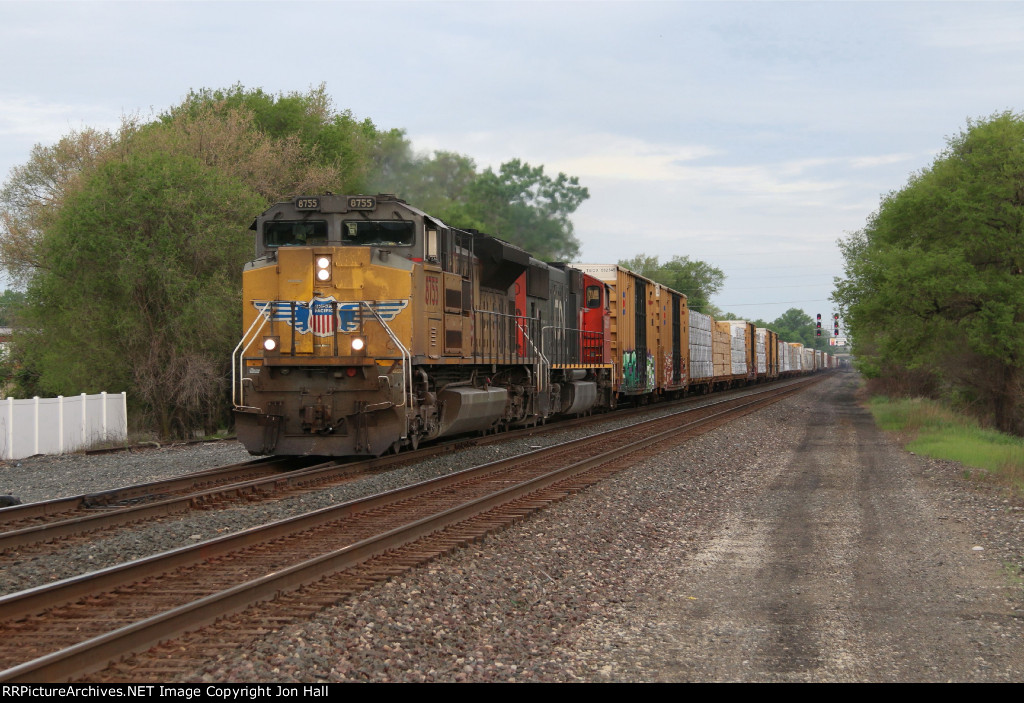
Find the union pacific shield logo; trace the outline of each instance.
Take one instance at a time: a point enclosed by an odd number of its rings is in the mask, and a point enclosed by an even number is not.
[[[311,314],[312,324],[311,322],[312,331],[315,336],[328,336],[333,334],[335,329],[335,316],[332,312],[332,304],[337,305],[333,299],[318,298],[314,297],[310,302]]]
[[[252,301],[253,306],[269,321],[282,322],[294,327],[297,334],[305,334],[310,332],[319,337],[331,336],[337,331],[343,333],[351,333],[359,330],[361,324],[376,322],[376,316],[367,310],[367,305],[386,323],[392,320],[404,309],[408,306],[409,300],[373,301],[365,301],[365,305],[357,301],[337,302],[333,297],[327,298],[315,297],[308,301]],[[332,314],[332,309],[336,305],[336,314]]]

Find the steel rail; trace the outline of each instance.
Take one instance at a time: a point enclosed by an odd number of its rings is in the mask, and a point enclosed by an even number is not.
[[[33,518],[68,512],[84,507],[89,508],[103,507],[138,498],[175,491],[205,478],[215,477],[229,471],[244,471],[250,469],[262,469],[265,465],[282,462],[281,457],[262,457],[248,462],[211,468],[175,477],[139,484],[72,496],[53,499],[0,508],[0,526]]]
[[[286,469],[273,467],[296,463],[294,458],[270,457],[243,464],[215,468],[175,478],[106,491],[7,508],[0,512],[0,521],[6,520],[9,525],[37,520],[42,522],[0,532],[0,553],[40,542],[50,541],[107,528],[183,512],[217,497],[239,495],[259,491],[262,487],[286,480],[292,475]],[[186,494],[181,492],[214,482],[219,476],[229,481]],[[232,481],[231,474],[258,472],[260,477]],[[53,521],[43,520],[61,516],[68,517]],[[165,495],[175,493],[180,495],[161,499]]]
[[[364,471],[379,470],[474,445],[500,441],[520,435],[531,436],[572,426],[607,419],[604,415],[569,420],[539,428],[528,428],[485,437],[458,439],[395,456],[388,456],[347,463],[343,460],[331,460],[285,472],[274,472],[261,477],[219,485],[161,500],[155,497],[198,486],[204,478],[211,481],[220,475],[253,470],[269,470],[273,464],[285,464],[295,458],[265,457],[248,463],[210,469],[175,478],[100,492],[0,509],[0,525],[4,518],[27,519],[84,512],[88,514],[0,532],[0,553],[27,546],[181,513],[216,500],[265,495],[343,479]],[[615,416],[620,417],[651,410],[650,406],[643,406]],[[770,392],[779,385],[746,393],[743,397]],[[140,498],[150,499],[134,505],[117,504]],[[732,397],[709,402],[727,402]],[[706,398],[692,401],[709,403]],[[797,384],[806,383],[809,379],[801,379]]]
[[[663,417],[649,424],[671,425],[653,435],[629,442],[597,456],[580,460],[483,495],[352,544],[203,597],[161,613],[0,672],[0,681],[56,680],[96,670],[97,663],[154,644],[177,633],[205,625],[215,619],[338,571],[524,496],[541,491],[560,481],[668,439],[676,438],[694,427],[718,421],[725,415],[744,414],[778,398],[760,398],[719,402],[735,406],[724,410],[714,410],[706,416],[684,425],[673,424]],[[545,456],[558,453],[578,454],[579,447],[594,444],[591,437],[538,450],[514,459],[506,459],[384,493],[177,550],[0,598],[0,621],[15,621],[102,591],[133,583],[152,574],[155,563],[163,571],[215,560],[219,556],[257,542],[263,543],[386,505],[400,505],[426,491],[435,496],[475,475],[491,476],[506,466],[542,461]],[[615,436],[635,435],[635,429],[623,428],[607,434]],[[800,389],[792,387],[778,393],[783,397]]]

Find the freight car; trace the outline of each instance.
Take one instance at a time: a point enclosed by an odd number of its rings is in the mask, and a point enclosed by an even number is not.
[[[680,396],[688,385],[687,371],[689,352],[687,340],[688,312],[686,296],[617,265],[599,264],[572,264],[586,274],[606,284],[609,321],[608,340],[614,372],[612,386],[616,398],[634,400],[643,404],[658,395]]]
[[[243,337],[233,355],[232,389],[238,438],[252,454],[376,455],[440,437],[536,425],[558,415],[578,415],[613,408],[624,401],[640,402],[782,376],[778,362],[771,372],[762,337],[749,323],[729,323],[730,373],[713,373],[711,358],[720,352],[709,333],[717,327],[715,321],[688,310],[685,295],[615,265],[545,264],[516,246],[478,232],[456,229],[391,195],[351,196],[327,194],[279,202],[254,219],[256,257],[243,270]]]

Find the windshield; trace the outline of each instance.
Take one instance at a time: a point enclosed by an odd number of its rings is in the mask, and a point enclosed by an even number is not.
[[[415,223],[411,221],[390,220],[386,221],[374,221],[359,220],[344,222],[343,231],[343,243],[348,245],[369,246],[412,246],[415,242]]]
[[[264,241],[266,247],[295,246],[321,245],[327,243],[327,222],[323,220],[304,220],[300,221],[269,221],[264,224]]]

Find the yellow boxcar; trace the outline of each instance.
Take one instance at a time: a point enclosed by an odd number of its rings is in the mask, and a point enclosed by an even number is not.
[[[682,393],[687,387],[689,357],[686,296],[622,267],[612,264],[574,264],[577,268],[605,283],[609,290],[610,328],[612,358],[615,365],[614,387],[617,394],[624,397]]]

